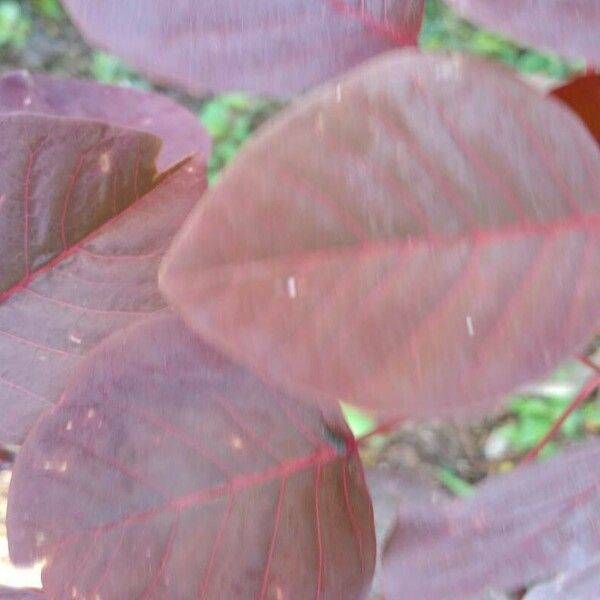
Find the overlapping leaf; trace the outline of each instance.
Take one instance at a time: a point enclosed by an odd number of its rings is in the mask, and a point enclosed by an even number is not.
[[[180,86],[196,94],[229,89],[242,89],[285,96],[327,79],[368,58],[399,45],[416,44],[423,12],[424,0],[262,0],[258,2],[238,0],[132,0],[125,2],[119,0],[62,0],[76,23],[91,42],[108,49],[156,80]]]
[[[486,589],[516,590],[538,580],[584,566],[600,549],[600,528],[597,516],[600,509],[600,475],[598,471],[600,444],[594,442],[546,462],[522,467],[507,475],[489,480],[472,499],[447,503],[443,506],[424,505],[400,508],[396,523],[387,542],[383,559],[384,565],[386,599],[391,600],[437,600],[441,598],[479,598]]]
[[[574,58],[583,58],[600,65],[600,4],[595,0],[500,0],[447,0],[450,5],[469,19],[480,25],[505,34],[529,45],[540,46]]]
[[[551,582],[538,585],[531,589],[526,595],[524,600],[591,600],[600,596],[600,557],[596,556],[583,566],[579,568],[566,573],[562,573]]]
[[[45,597],[41,593],[36,591],[23,589],[17,589],[0,586],[0,600],[41,600]]]
[[[211,144],[210,138],[195,115],[166,97],[154,93],[78,80],[53,77],[42,74],[30,74],[25,71],[16,71],[0,77],[0,112],[32,112],[50,115],[86,118],[132,128],[154,134],[162,140],[162,146],[157,162],[158,169],[163,170],[191,154],[200,153],[206,157],[210,154]]]
[[[600,75],[593,74],[578,78],[554,90],[552,94],[568,105],[571,109],[575,111],[584,122],[592,134],[600,145]]]
[[[257,371],[309,399],[334,404],[339,398],[367,408],[417,415],[454,414],[484,405],[522,383],[540,377],[586,341],[600,317],[598,264],[600,259],[600,150],[576,116],[554,99],[547,99],[500,67],[469,57],[424,55],[404,50],[374,62],[293,107],[251,143],[179,233],[161,268],[161,287],[194,330]]]
[[[233,364],[200,341],[175,317],[150,318],[118,333],[91,354],[70,385],[61,402],[37,423],[19,454],[11,483],[7,521],[11,558],[20,563],[44,558],[43,585],[48,596],[114,599],[135,598],[182,600],[191,598],[244,600],[290,598],[330,600],[365,598],[373,572],[375,549],[372,509],[358,456],[352,447],[352,437],[338,412],[325,419],[317,409],[309,408],[269,388],[254,375]]]
[[[70,374],[85,353],[109,333],[147,313],[166,309],[157,288],[156,273],[162,252],[204,189],[204,166],[199,160],[181,166],[166,174],[156,187],[153,162],[160,142],[151,135],[93,122],[24,114],[0,116],[0,256],[0,441],[20,443],[40,411],[58,399]]]

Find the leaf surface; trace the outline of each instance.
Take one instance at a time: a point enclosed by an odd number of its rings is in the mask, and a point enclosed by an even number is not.
[[[19,563],[43,558],[47,561],[42,577],[45,592],[51,597],[69,598],[74,588],[81,597],[120,600],[124,598],[274,600],[278,598],[364,599],[373,573],[375,550],[373,515],[361,465],[351,435],[338,412],[325,419],[320,412],[267,387],[256,376],[231,363],[202,342],[175,317],[165,316],[146,320],[120,331],[93,352],[71,383],[61,402],[38,422],[18,456],[10,487],[7,523],[11,558]]]
[[[578,78],[570,82],[565,85],[553,90],[552,95],[566,103],[583,121],[600,145],[600,75],[593,74]]]
[[[163,143],[156,165],[161,171],[189,155],[199,153],[203,154],[206,160],[211,150],[211,140],[196,116],[186,109],[164,96],[155,93],[79,80],[54,77],[42,74],[31,74],[25,71],[15,71],[0,77],[0,112],[33,112],[56,116],[87,118],[148,132],[160,138]]]
[[[157,268],[164,249],[205,188],[204,166],[199,159],[162,176],[162,181],[156,186],[154,164],[159,141],[151,135],[93,122],[25,114],[0,115],[0,253],[3,258],[0,264],[0,441],[20,443],[41,411],[60,397],[68,377],[86,352],[112,331],[148,313],[167,308],[157,289]]]
[[[509,474],[488,480],[470,500],[448,502],[444,505],[424,504],[400,507],[397,518],[386,543],[383,559],[386,599],[391,600],[437,600],[441,598],[481,598],[484,590],[514,591],[535,581],[584,566],[600,549],[600,529],[597,516],[600,506],[598,462],[600,458],[600,444],[594,442],[566,452],[555,459],[518,468]]]
[[[600,4],[595,0],[531,0],[448,0],[448,4],[464,16],[481,26],[500,32],[525,44],[542,47],[576,59],[583,58],[600,65]]]
[[[91,42],[116,54],[155,80],[179,86],[195,94],[227,90],[247,90],[285,96],[325,80],[370,57],[400,45],[416,45],[423,12],[424,0],[262,0],[258,2],[243,0],[139,0],[124,2],[120,0],[63,0],[64,4],[75,22]]]
[[[178,234],[161,267],[160,287],[190,326],[228,354],[302,397],[328,404],[341,400],[370,409],[414,416],[435,416],[479,410],[522,383],[538,379],[587,341],[600,318],[600,280],[596,273],[600,252],[600,151],[576,116],[554,99],[547,99],[502,68],[467,56],[423,55],[407,50],[387,55],[295,105],[253,140]]]
[[[582,567],[561,574],[552,581],[547,583],[540,584],[532,588],[525,596],[523,600],[590,600],[600,595],[600,557],[596,556]]]
[[[32,590],[11,588],[0,586],[0,600],[42,600],[44,597],[42,593],[37,591]]]

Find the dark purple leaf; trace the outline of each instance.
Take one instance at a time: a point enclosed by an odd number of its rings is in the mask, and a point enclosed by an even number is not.
[[[600,525],[598,519],[600,508],[600,444],[596,442],[568,451],[554,460],[521,467],[506,475],[487,480],[473,498],[449,502],[443,505],[424,504],[400,507],[396,522],[387,541],[383,559],[386,600],[438,600],[442,598],[478,599],[485,590],[496,589],[511,591],[566,570],[582,568],[600,549]]]
[[[325,420],[318,409],[306,407],[272,389],[207,346],[174,317],[158,317],[119,331],[89,356],[58,405],[38,422],[17,458],[10,489],[7,522],[11,558],[20,564],[42,559],[46,561],[42,577],[45,592],[53,598],[82,597],[121,600],[129,598],[193,599],[286,599],[355,600],[366,596],[374,568],[375,544],[371,504],[352,437],[338,411]]]
[[[551,582],[539,585],[531,589],[526,595],[524,600],[593,600],[600,597],[600,557],[596,556],[582,567],[559,575]]]
[[[600,144],[600,75],[594,74],[575,79],[567,84],[554,90],[553,95],[561,100],[579,115],[595,138]]]
[[[593,63],[600,64],[600,3],[595,0],[448,0],[447,3],[467,18],[472,20],[477,24],[502,33],[528,45],[540,46],[574,58],[584,58]]]
[[[22,589],[9,588],[0,586],[0,600],[43,600],[44,597],[41,591]]]
[[[112,331],[148,313],[166,309],[156,284],[157,267],[165,247],[205,188],[204,167],[199,160],[184,164],[164,176],[157,186],[153,163],[159,140],[146,134],[93,122],[24,114],[0,116],[0,273],[0,440],[19,444],[42,410],[58,399],[70,374],[85,353]]]
[[[480,408],[520,384],[539,378],[586,342],[600,318],[600,277],[600,150],[572,111],[540,94],[502,68],[470,57],[423,55],[405,50],[378,60],[292,107],[246,146],[236,162],[179,233],[161,268],[161,288],[192,328],[228,354],[304,398],[332,405],[340,399],[371,409],[414,415],[454,414]]]
[[[210,138],[195,115],[164,96],[158,94],[114,86],[102,85],[93,82],[53,77],[41,74],[30,74],[24,70],[6,74],[0,80],[0,112],[32,112],[50,115],[93,119],[152,133],[164,142],[156,165],[162,170],[191,154],[202,153],[206,158],[210,154],[211,146]]]
[[[243,0],[138,0],[125,2],[118,0],[62,0],[65,7],[89,41],[116,54],[156,81],[179,86],[195,94],[232,89],[269,93],[284,96],[330,78],[366,59],[399,45],[416,45],[423,12],[424,0],[262,0],[255,2]]]

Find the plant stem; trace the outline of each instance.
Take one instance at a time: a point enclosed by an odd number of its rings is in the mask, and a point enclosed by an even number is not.
[[[522,460],[520,464],[526,464],[531,462],[536,459],[541,451],[546,445],[550,441],[554,438],[568,417],[583,404],[600,385],[600,368],[590,362],[599,374],[593,376],[586,382],[580,392],[562,413],[554,423],[551,428],[537,444],[534,448],[530,450]]]
[[[361,445],[373,437],[381,434],[388,433],[392,431],[398,427],[405,419],[404,417],[397,417],[380,423],[370,432],[356,439],[356,444],[357,446]]]

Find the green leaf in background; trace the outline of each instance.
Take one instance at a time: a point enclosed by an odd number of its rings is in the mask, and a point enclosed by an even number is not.
[[[208,170],[209,185],[213,185],[217,182],[221,172],[237,154],[240,148],[258,126],[277,111],[280,106],[272,102],[245,94],[225,94],[207,100],[203,105],[199,115],[201,121],[212,137],[214,142],[213,153],[209,161]]]
[[[420,37],[420,46],[427,50],[461,50],[498,60],[525,73],[536,73],[559,79],[563,79],[575,72],[583,71],[586,66],[582,63],[568,62],[551,53],[542,53],[532,49],[520,47],[509,40],[495,33],[480,29],[460,17],[440,0],[427,0],[426,5],[424,22]]]
[[[367,434],[374,430],[377,425],[377,421],[364,412],[351,405],[341,403],[342,411],[347,423],[355,438],[357,438]]]
[[[94,51],[91,69],[94,79],[103,83],[120,85],[142,89],[150,89],[149,84],[143,80],[134,72],[126,67],[120,60],[113,56],[99,51]]]
[[[2,0],[0,3],[0,47],[8,46],[15,48],[19,48],[23,46],[31,29],[31,22],[29,18],[22,10],[20,4],[14,0]]]
[[[436,474],[438,481],[452,493],[456,496],[463,497],[471,496],[474,493],[475,489],[472,485],[463,479],[450,467],[442,467],[437,470]]]
[[[46,18],[52,20],[58,20],[63,17],[63,11],[61,6],[58,0],[33,0],[33,4],[36,10],[42,14]]]

